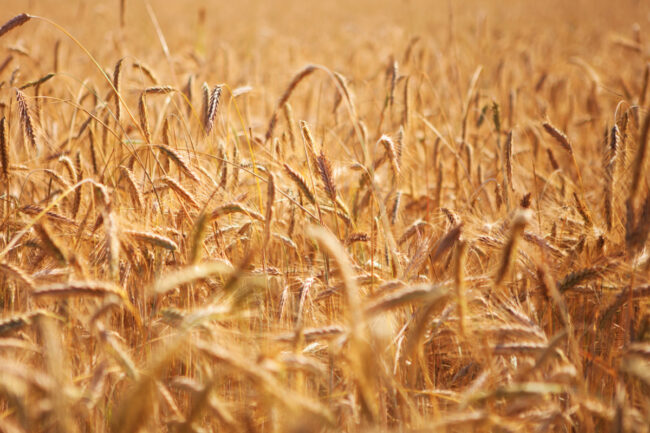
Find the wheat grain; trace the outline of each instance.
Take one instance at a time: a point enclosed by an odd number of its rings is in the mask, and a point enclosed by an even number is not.
[[[545,130],[565,151],[571,155],[573,155],[573,147],[569,141],[568,137],[564,133],[548,122],[544,122],[543,126]]]
[[[394,143],[390,137],[384,134],[379,140],[380,143],[383,144],[386,152],[386,154],[391,163],[391,170],[392,168],[394,178],[398,180],[400,173],[400,168],[397,151],[396,151]]]
[[[0,161],[1,167],[0,167],[2,175],[6,180],[9,176],[9,144],[7,122],[4,116],[0,121]]]
[[[114,115],[117,122],[119,124],[121,117],[121,102],[120,98],[121,88],[121,80],[122,66],[125,59],[121,58],[116,64],[114,68],[113,77],[114,98],[115,102],[115,111]]]
[[[132,202],[137,208],[142,209],[144,208],[144,198],[133,173],[129,168],[124,166],[120,166],[121,171],[128,183]]]
[[[163,248],[172,251],[178,250],[178,245],[172,240],[164,236],[151,232],[131,230],[124,230],[123,233],[128,236],[139,242],[143,242]]]
[[[30,291],[34,290],[35,284],[33,280],[26,272],[14,265],[9,263],[0,262],[0,270],[3,274],[12,278],[18,281],[28,288]]]
[[[154,146],[159,149],[169,158],[175,163],[180,170],[182,172],[195,182],[200,182],[199,178],[192,169],[189,164],[177,151],[170,147],[166,145],[159,144]]]
[[[143,63],[136,61],[132,62],[132,67],[139,70],[144,73],[153,84],[157,86],[159,84],[159,80],[156,75],[155,73],[150,67]]]
[[[315,197],[309,188],[303,176],[299,173],[291,168],[288,164],[284,163],[283,166],[287,174],[292,181],[297,185],[299,189],[303,194],[312,204],[316,203]]]
[[[178,195],[182,202],[186,203],[195,208],[200,208],[199,204],[192,194],[186,189],[176,180],[168,176],[163,176],[160,180],[170,188]]]
[[[143,132],[146,143],[151,143],[152,140],[148,116],[146,102],[146,92],[142,92],[139,97],[138,106],[140,122],[140,126]]]
[[[62,265],[68,264],[67,256],[57,240],[54,239],[49,230],[42,224],[35,224],[34,229],[40,239],[42,248],[57,261]]]
[[[33,148],[37,148],[36,135],[32,118],[29,108],[24,95],[20,90],[16,89],[16,97],[18,105],[20,117],[23,127],[24,135],[26,139],[31,145]]]
[[[97,281],[72,281],[70,282],[38,287],[31,292],[32,296],[79,296],[102,297],[110,295],[116,295],[124,300],[127,296],[124,289],[109,282]]]
[[[222,86],[215,86],[211,93],[209,98],[205,121],[204,125],[205,133],[208,134],[210,133],[213,127],[221,95],[222,90]]]
[[[265,142],[268,142],[274,131],[277,120],[279,109],[285,105],[292,93],[300,82],[316,70],[316,67],[312,65],[308,65],[297,74],[293,78],[278,101],[278,102],[269,122],[265,136]]]
[[[260,214],[250,209],[239,203],[234,202],[222,205],[216,208],[211,214],[210,219],[213,220],[225,215],[228,215],[234,213],[240,213],[259,221],[264,221],[264,217]]]
[[[329,161],[322,151],[321,152],[316,159],[317,166],[324,186],[325,191],[329,198],[334,202],[336,201],[337,190],[334,181],[330,162]]]
[[[494,280],[497,287],[502,283],[511,267],[512,263],[517,252],[517,248],[519,239],[522,235],[526,226],[531,218],[530,210],[526,211],[520,211],[513,221],[512,224],[511,234],[504,248],[503,254]]]
[[[13,29],[20,26],[24,24],[31,19],[31,16],[25,13],[22,13],[12,18],[0,27],[0,37],[1,37]]]

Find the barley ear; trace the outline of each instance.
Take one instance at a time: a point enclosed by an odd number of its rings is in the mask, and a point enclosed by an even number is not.
[[[13,29],[22,25],[31,19],[31,16],[25,13],[22,13],[12,18],[0,27],[0,38],[5,34]]]
[[[16,89],[16,98],[17,100],[20,118],[23,125],[23,129],[26,140],[32,145],[32,149],[37,147],[36,136],[32,117],[28,105],[26,101],[25,96],[19,89]]]
[[[494,280],[496,288],[500,286],[507,275],[512,266],[512,264],[516,257],[519,240],[523,233],[524,229],[532,217],[532,212],[528,209],[524,210],[520,210],[513,220],[512,225],[511,233],[507,243],[503,251],[502,257]]]
[[[264,239],[263,244],[265,248],[270,238],[271,233],[271,229],[273,214],[273,209],[275,198],[275,179],[272,173],[269,172],[268,178],[267,189],[267,198],[265,218],[264,235]]]
[[[210,220],[210,216],[208,212],[202,212],[197,218],[194,224],[192,232],[191,245],[189,261],[192,264],[198,264],[201,260],[203,249],[203,243]]]
[[[8,131],[6,118],[2,117],[0,121],[0,168],[2,176],[6,179],[8,179],[9,171],[9,152]]]

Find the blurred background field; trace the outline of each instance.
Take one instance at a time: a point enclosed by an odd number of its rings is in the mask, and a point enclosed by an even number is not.
[[[650,2],[624,1],[322,1],[2,0],[0,23],[19,17],[0,34],[0,431],[348,432],[501,431],[649,432],[650,421],[650,252],[650,185],[648,163],[650,56]]]

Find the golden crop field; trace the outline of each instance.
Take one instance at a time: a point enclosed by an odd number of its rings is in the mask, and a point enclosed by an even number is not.
[[[329,0],[325,1],[2,0],[0,16],[0,432],[291,432],[650,432],[650,149],[650,4],[644,1]]]

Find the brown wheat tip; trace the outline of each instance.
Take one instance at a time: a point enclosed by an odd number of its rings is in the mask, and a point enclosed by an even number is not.
[[[543,126],[545,130],[550,136],[554,138],[557,143],[571,155],[573,155],[573,148],[567,136],[561,131],[548,122],[544,122]]]
[[[337,192],[332,173],[331,164],[322,151],[316,160],[318,169],[322,179],[325,191],[330,199],[335,202]]]
[[[547,155],[549,159],[549,161],[554,171],[556,171],[559,169],[559,165],[551,149],[547,147],[546,152],[547,150]]]
[[[294,129],[294,121],[293,112],[290,103],[285,103],[283,107],[283,111],[285,119],[287,124],[287,128],[289,137],[289,142],[292,149],[296,148],[295,147],[295,141],[296,139]]]
[[[333,75],[343,93],[343,94],[348,102],[348,106],[350,110],[351,118],[356,119],[358,118],[355,106],[353,102],[353,94],[348,84],[348,80],[340,73],[335,71],[334,70]]]
[[[454,275],[456,291],[457,312],[459,320],[459,327],[460,335],[464,337],[467,335],[467,321],[468,309],[466,296],[465,279],[465,267],[468,247],[468,243],[462,239],[458,244],[455,259]]]
[[[163,152],[166,156],[172,160],[183,173],[196,182],[200,182],[199,178],[189,165],[185,158],[180,155],[177,151],[170,147],[162,144],[154,145]]]
[[[76,176],[74,164],[71,159],[67,156],[62,155],[58,157],[58,162],[62,163],[66,169],[68,175],[71,182],[75,182],[76,178]]]
[[[428,226],[428,222],[421,220],[417,220],[411,224],[405,231],[399,239],[398,241],[398,245],[401,245],[420,231],[424,230],[424,228]]]
[[[134,68],[139,70],[144,73],[154,85],[158,85],[159,81],[152,69],[143,63],[136,61],[132,64],[133,69]],[[169,86],[165,86],[163,87],[167,87]]]
[[[392,106],[394,102],[394,96],[399,72],[398,71],[398,62],[395,60],[391,62],[389,76],[390,74],[390,87],[388,101],[390,106]]]
[[[650,285],[645,285],[643,286],[636,287],[631,290],[627,288],[622,289],[611,303],[605,308],[600,321],[601,324],[608,323],[612,315],[629,300],[641,299],[650,297]]]
[[[265,217],[264,236],[264,245],[268,244],[271,234],[271,227],[273,215],[273,209],[275,198],[275,178],[271,172],[268,176],[267,191],[267,197]]]
[[[522,355],[533,356],[538,355],[544,352],[547,348],[547,344],[543,343],[533,342],[520,342],[516,343],[510,343],[500,344],[494,347],[494,353],[497,355]]]
[[[523,233],[526,226],[532,218],[532,211],[526,209],[524,210],[520,210],[513,220],[511,234],[504,249],[502,257],[495,279],[495,285],[499,286],[505,278],[510,268],[516,254],[518,242]]]
[[[563,293],[583,282],[596,278],[602,274],[604,270],[604,268],[600,266],[595,266],[582,269],[572,272],[566,275],[562,280],[558,281],[557,285],[559,293]]]
[[[426,302],[431,303],[435,301],[448,299],[450,294],[449,288],[441,285],[418,285],[416,286],[409,286],[405,288],[389,294],[367,306],[365,312],[365,316],[373,316],[379,313],[415,302]]]
[[[119,97],[121,85],[121,78],[122,66],[125,59],[121,58],[116,64],[114,69],[113,76],[113,85],[115,93],[115,117],[117,122],[119,123],[121,115],[120,97]]]
[[[573,195],[576,205],[578,212],[583,219],[587,228],[593,227],[593,222],[590,214],[585,203],[575,191]]]
[[[144,209],[144,198],[133,173],[129,168],[124,166],[119,166],[122,172],[129,185],[129,190],[133,204],[139,209]]]
[[[345,328],[339,325],[331,325],[319,328],[307,328],[302,330],[302,336],[306,342],[312,342],[318,340],[325,340],[337,337],[345,333]],[[296,337],[296,333],[292,332],[275,336],[274,339],[278,341],[289,342],[295,341]]]
[[[514,191],[513,182],[512,184],[513,170],[512,160],[513,150],[513,131],[511,130],[508,134],[506,142],[505,151],[505,168],[506,174],[507,184],[510,190],[510,191]]]
[[[538,246],[547,250],[558,257],[565,257],[566,253],[552,245],[545,239],[531,232],[525,231],[523,234],[523,238],[528,242],[538,245]]]
[[[20,329],[31,324],[33,319],[44,313],[40,310],[36,310],[18,315],[2,318],[0,318],[0,336],[4,336],[4,335],[9,333]]]
[[[44,76],[20,86],[19,90],[24,90],[29,88],[32,87],[38,87],[49,80],[55,76],[55,74],[53,73],[49,73],[45,75]]]
[[[33,296],[80,296],[101,297],[109,295],[116,295],[122,299],[126,299],[127,295],[124,289],[112,283],[100,281],[71,281],[71,282],[49,285],[36,288],[32,293]]]
[[[43,225],[39,223],[34,226],[34,229],[38,236],[41,242],[41,244],[44,250],[61,264],[66,264],[68,261],[65,253],[58,241],[54,239],[49,230]]]
[[[91,160],[91,164],[93,169],[93,174],[97,175],[98,171],[97,156],[96,152],[95,143],[95,135],[92,128],[88,128],[88,140]]]
[[[174,87],[167,85],[163,85],[165,86],[155,86],[146,88],[143,92],[145,94],[150,95],[148,94],[157,95],[166,95],[171,93],[175,91]]]
[[[301,120],[299,123],[300,127],[301,133],[305,141],[306,146],[308,155],[315,165],[318,163],[316,161],[317,157],[315,147],[315,141],[312,134],[307,122]]]
[[[361,242],[369,242],[370,238],[368,234],[366,233],[358,232],[354,232],[356,233],[352,233],[346,238],[345,243],[346,245],[350,245],[354,243]]]
[[[265,142],[268,142],[274,131],[277,120],[279,108],[282,108],[289,98],[294,90],[301,81],[315,71],[316,67],[312,65],[308,65],[297,74],[293,78],[280,98],[272,115],[265,135]]]
[[[222,91],[222,86],[215,86],[210,95],[209,100],[207,111],[205,119],[204,129],[206,134],[209,134],[213,128],[216,115],[218,108],[221,95]]]
[[[398,191],[395,196],[391,209],[390,216],[391,214],[390,222],[392,226],[396,223],[399,211],[401,201],[402,193],[401,191]]]
[[[26,140],[31,144],[33,148],[37,147],[36,139],[36,135],[33,122],[27,102],[25,96],[22,91],[16,88],[16,97],[21,121],[23,125],[23,129]]]
[[[233,202],[222,205],[217,208],[211,213],[210,220],[214,220],[222,216],[231,214],[235,213],[239,213],[250,217],[256,220],[260,221],[264,221],[264,217],[260,214],[248,208],[241,204],[236,202]]]
[[[316,201],[314,196],[307,184],[307,183],[303,176],[299,173],[291,168],[288,164],[284,163],[283,166],[286,172],[293,182],[296,184],[307,200],[313,204],[315,204]]]
[[[447,233],[435,244],[433,246],[429,255],[431,259],[434,263],[459,240],[462,232],[462,228],[463,224],[460,223],[454,227]]]
[[[31,16],[25,13],[22,13],[12,18],[0,27],[0,37],[1,37],[8,32],[15,28],[20,26],[24,24],[31,19]]]
[[[167,145],[171,144],[170,130],[170,126],[169,117],[165,117],[163,123],[161,137],[162,135],[162,142]]]
[[[147,243],[172,251],[178,250],[178,245],[172,240],[164,236],[155,233],[132,230],[124,230],[124,234],[130,237],[139,242],[143,242]]]
[[[125,26],[126,16],[126,0],[119,0],[119,21],[120,27],[122,30]]]
[[[35,287],[34,282],[30,276],[24,271],[16,266],[9,263],[4,262],[0,262],[0,272],[6,276],[10,277],[26,286],[29,290],[34,290]]]
[[[109,270],[109,274],[112,280],[116,280],[118,276],[119,270],[120,244],[118,234],[118,223],[115,214],[109,210],[100,215],[105,224],[104,225],[106,240],[106,256]]]
[[[139,116],[140,120],[140,125],[143,132],[146,143],[151,143],[152,138],[149,123],[146,101],[146,92],[141,92],[138,103]]]
[[[75,166],[74,164],[75,175],[74,182],[77,183],[82,180],[83,174],[81,164],[81,153],[77,150],[75,157]],[[72,217],[75,218],[79,210],[81,202],[82,189],[81,185],[76,187],[75,192],[74,200],[73,202]]]
[[[7,125],[6,118],[2,117],[0,121],[0,167],[2,175],[5,179],[8,178],[9,170],[9,147]]]
[[[44,216],[46,217],[49,222],[54,222],[66,224],[71,225],[76,225],[76,222],[72,219],[62,215],[56,213],[51,211],[47,211]],[[41,213],[45,208],[35,205],[27,205],[20,208],[20,211],[28,215],[35,216]]]
[[[187,203],[193,207],[198,208],[200,207],[199,204],[192,194],[186,189],[176,180],[168,176],[165,176],[160,179],[181,198],[183,202]]]
[[[209,223],[209,214],[205,212],[201,212],[201,213],[196,220],[193,227],[191,241],[191,247],[189,257],[189,263],[196,264],[200,262],[202,254],[203,244]]]
[[[393,175],[396,179],[399,178],[400,172],[400,166],[398,158],[398,153],[396,149],[393,141],[390,137],[386,135],[382,135],[378,141],[383,144],[387,156],[391,164]]]

